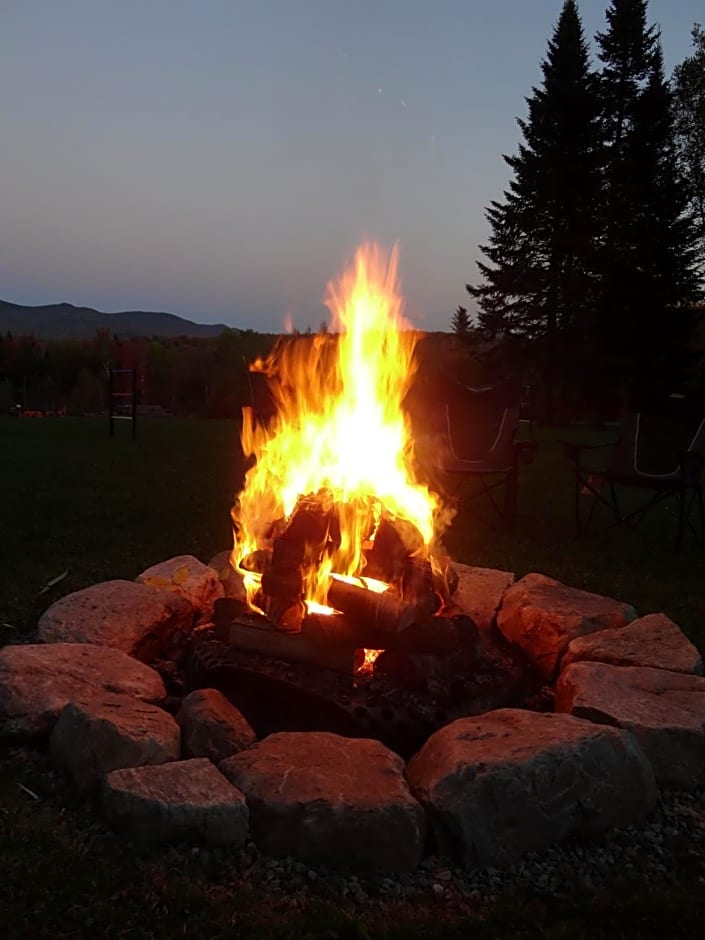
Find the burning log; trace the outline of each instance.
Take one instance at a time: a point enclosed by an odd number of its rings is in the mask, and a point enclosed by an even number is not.
[[[459,581],[459,576],[453,567],[450,564],[448,559],[444,559],[444,563],[440,566],[440,570],[433,570],[433,579],[434,591],[441,599],[444,605],[449,603],[451,597],[457,589]],[[438,565],[438,558],[436,562]]]
[[[418,610],[429,616],[435,614],[441,605],[441,600],[435,590],[433,570],[430,561],[426,559],[409,556],[405,561],[402,579],[402,594],[406,602],[416,606]]]
[[[402,599],[390,591],[379,592],[366,588],[363,582],[354,582],[334,578],[331,582],[327,597],[329,605],[345,614],[348,620],[381,639],[386,636],[406,629],[418,620],[420,614],[413,605],[405,604]],[[385,642],[380,642],[378,646],[368,644],[373,648],[385,648]]]
[[[302,568],[298,565],[293,565],[289,567],[273,565],[263,573],[261,583],[261,592],[268,597],[290,600],[301,598],[303,590],[303,577]]]
[[[302,624],[302,633],[305,639],[319,646],[331,648],[349,647],[364,648],[366,643],[361,642],[361,631],[343,615],[338,612],[326,614],[309,611],[304,618]]]
[[[303,619],[306,613],[305,603],[299,599],[280,598],[261,596],[261,607],[278,630],[293,633],[301,632]]]
[[[234,620],[217,632],[218,636],[240,649],[280,659],[303,662],[352,676],[364,660],[363,650],[350,647],[319,645],[300,633],[289,633],[266,625],[264,618],[260,618],[260,623],[256,625],[251,617]]]
[[[299,544],[303,551],[302,560],[315,560],[323,551],[328,541],[332,520],[332,514],[330,500],[325,494],[318,494],[314,496],[300,497],[285,532],[286,539]]]
[[[272,564],[272,551],[265,549],[259,549],[244,557],[239,563],[239,568],[245,571],[262,574]]]
[[[383,632],[362,621],[352,620],[343,614],[335,613],[329,615],[309,612],[303,620],[302,631],[305,638],[318,645],[333,648],[352,646],[368,649],[383,649],[394,652],[449,654],[465,644],[474,649],[475,644],[471,630],[474,625],[470,618],[464,618],[469,624],[459,624],[458,618],[431,617],[400,632]]]
[[[405,564],[410,555],[419,550],[423,545],[423,539],[417,528],[411,522],[401,519],[392,519],[382,516],[369,551],[366,552],[366,560],[365,575],[389,583],[398,583],[403,576]]]

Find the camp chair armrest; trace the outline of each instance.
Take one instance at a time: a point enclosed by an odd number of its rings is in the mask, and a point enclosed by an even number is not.
[[[519,460],[523,464],[527,465],[532,463],[536,452],[538,448],[538,441],[529,441],[524,440],[514,442],[515,454],[515,459],[518,464]]]
[[[705,467],[705,454],[694,451],[687,451],[679,453],[679,463],[684,468],[694,468],[699,469]]]

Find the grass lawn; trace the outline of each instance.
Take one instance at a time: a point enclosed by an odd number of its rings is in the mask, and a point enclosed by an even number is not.
[[[374,936],[395,937],[539,937],[698,936],[705,912],[702,885],[684,871],[682,884],[643,891],[636,884],[568,900],[541,897],[499,898],[494,909],[450,916],[438,902],[365,910],[331,896],[310,897],[295,908],[247,886],[230,866],[214,868],[195,855],[137,851],[103,830],[46,769],[41,753],[0,750],[0,908],[4,920],[3,937],[78,937],[229,936],[362,938]],[[146,566],[186,552],[206,560],[230,543],[229,507],[242,478],[236,422],[165,419],[143,420],[133,443],[127,422],[118,427],[115,440],[108,437],[106,419],[0,419],[0,643],[31,631],[43,609],[63,594],[109,578],[133,578]],[[588,437],[593,432],[536,432],[541,446],[534,465],[522,468],[516,531],[501,533],[466,509],[459,513],[445,540],[457,561],[525,573],[538,570],[568,583],[630,601],[640,613],[665,610],[702,650],[705,646],[705,548],[689,539],[681,553],[672,552],[673,520],[665,512],[648,527],[646,543],[626,530],[579,542],[573,533],[572,482],[555,437]],[[41,588],[66,570],[67,576],[43,593]],[[35,802],[19,784],[42,797]]]

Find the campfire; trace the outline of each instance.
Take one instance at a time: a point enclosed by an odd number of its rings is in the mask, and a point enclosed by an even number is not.
[[[326,302],[331,314],[330,330],[315,336],[282,337],[267,360],[257,360],[250,369],[264,378],[273,404],[272,415],[258,415],[253,407],[243,409],[242,447],[253,462],[233,510],[235,541],[231,563],[243,577],[247,600],[220,612],[231,623],[234,642],[257,641],[256,631],[275,630],[290,637],[275,646],[301,658],[319,659],[322,651],[347,651],[336,660],[346,669],[371,669],[381,652],[436,653],[455,648],[474,625],[452,606],[453,572],[439,546],[443,515],[441,499],[414,474],[413,434],[403,404],[416,370],[415,349],[417,335],[403,316],[395,250],[387,257],[376,244],[359,247],[351,267],[337,283],[329,282]]]

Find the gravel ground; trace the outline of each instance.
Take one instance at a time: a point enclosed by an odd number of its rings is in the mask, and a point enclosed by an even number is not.
[[[223,873],[227,870],[241,884],[257,886],[280,897],[286,894],[293,904],[311,896],[345,899],[367,907],[397,901],[415,903],[432,897],[461,912],[492,904],[503,895],[518,894],[574,897],[577,891],[592,891],[610,885],[620,876],[644,885],[675,884],[686,871],[705,887],[705,789],[692,794],[669,792],[661,793],[657,809],[641,825],[612,830],[603,838],[594,842],[576,841],[553,847],[544,853],[532,853],[508,868],[467,871],[445,860],[429,855],[414,874],[369,880],[324,871],[290,859],[272,859],[259,854],[252,842],[235,858],[224,850],[189,849],[193,861],[194,855],[210,871]],[[183,850],[173,849],[173,859],[184,861]]]
[[[417,905],[421,908],[440,902],[445,915],[483,912],[504,898],[526,896],[536,898],[574,898],[583,893],[592,893],[623,879],[639,887],[675,885],[685,879],[702,884],[705,896],[705,788],[691,793],[662,791],[655,811],[640,824],[612,830],[594,842],[572,840],[541,853],[531,853],[507,868],[468,871],[446,859],[428,855],[414,874],[386,876],[370,879],[323,870],[289,858],[275,859],[262,855],[251,841],[240,851],[181,846],[163,847],[133,845],[105,829],[90,805],[76,800],[61,775],[49,766],[46,755],[32,749],[15,749],[6,755],[8,768],[19,789],[31,788],[28,799],[39,798],[37,806],[61,819],[89,854],[98,858],[125,854],[151,868],[204,876],[213,891],[254,890],[266,905],[268,896],[279,908],[294,911],[304,908],[310,900],[321,899],[369,910],[390,904]]]

